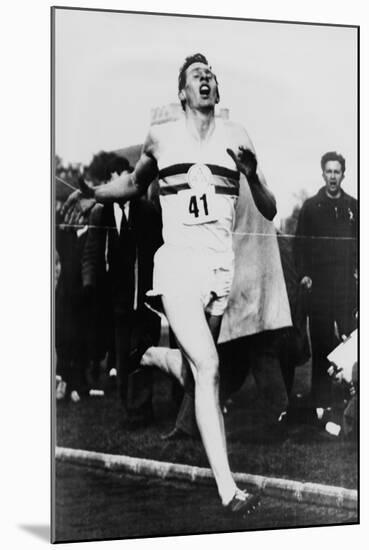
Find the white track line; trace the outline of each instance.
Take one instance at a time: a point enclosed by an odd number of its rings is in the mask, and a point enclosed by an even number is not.
[[[164,479],[177,479],[200,483],[210,483],[213,479],[213,475],[210,469],[180,464],[171,463],[133,457],[60,447],[56,447],[55,455],[56,459],[102,468],[113,471],[124,472],[151,477],[155,476]],[[276,498],[281,498],[307,504],[312,504],[329,507],[342,508],[353,510],[357,510],[357,491],[344,488],[313,483],[306,483],[285,479],[268,477],[243,473],[234,473],[234,480],[251,490],[259,489],[262,494]]]

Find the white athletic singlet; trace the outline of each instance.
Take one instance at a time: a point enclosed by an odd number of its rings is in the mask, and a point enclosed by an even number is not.
[[[157,128],[155,154],[159,171],[159,181],[160,199],[162,210],[164,243],[169,245],[194,248],[206,251],[232,255],[232,231],[234,220],[235,205],[239,192],[239,174],[232,159],[225,150],[230,147],[237,153],[239,144],[235,138],[232,124],[216,119],[213,131],[205,141],[200,141],[187,127],[186,120],[182,119]]]
[[[239,192],[239,175],[234,162],[227,152],[227,148],[231,148],[237,155],[239,146],[245,143],[243,129],[227,121],[216,120],[206,140],[200,142],[195,132],[188,127],[185,118],[181,120],[155,127],[152,131],[153,146],[151,151],[157,162],[159,173],[159,189],[162,212],[164,244],[156,253],[154,262],[153,289],[148,295],[198,296],[208,312],[214,315],[222,315],[226,306],[233,278],[234,258],[232,233],[235,215],[235,207]]]

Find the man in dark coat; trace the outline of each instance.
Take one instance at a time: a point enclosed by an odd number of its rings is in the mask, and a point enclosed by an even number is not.
[[[117,369],[119,395],[130,427],[138,427],[146,424],[153,420],[152,401],[152,392],[153,388],[151,371],[143,371],[130,377],[129,368],[129,357],[132,349],[144,343],[148,345],[156,345],[160,338],[160,318],[144,305],[146,291],[152,288],[153,257],[157,249],[162,244],[160,215],[151,202],[143,197],[123,204],[96,205],[90,215],[89,222],[90,228],[86,244],[82,268],[82,275],[85,286],[89,285],[93,287],[96,283],[95,276],[102,268],[107,271],[107,297],[111,305],[113,325],[114,356]],[[122,159],[117,159],[115,165],[109,162],[109,169],[112,174],[122,172]],[[129,170],[129,166],[123,166],[124,170]]]
[[[305,201],[300,212],[296,234],[295,248],[297,264],[302,287],[309,292],[310,302],[309,318],[312,349],[312,383],[311,394],[313,406],[326,408],[333,404],[332,381],[327,372],[329,366],[327,356],[341,340],[343,335],[347,335],[356,327],[357,290],[356,286],[357,272],[357,200],[344,192],[341,188],[345,173],[345,159],[335,152],[327,152],[321,159],[322,174],[325,184],[315,195]]]
[[[102,336],[95,325],[95,315],[92,314],[91,303],[84,291],[81,273],[81,264],[88,232],[87,226],[78,229],[65,227],[57,225],[55,238],[56,250],[60,259],[61,269],[55,292],[55,340],[57,356],[57,373],[66,385],[67,393],[73,401],[79,401],[81,394],[87,391],[88,384],[86,375],[89,369],[90,363],[96,361],[103,356],[105,350]],[[64,397],[65,390],[59,395],[57,391],[57,398]]]

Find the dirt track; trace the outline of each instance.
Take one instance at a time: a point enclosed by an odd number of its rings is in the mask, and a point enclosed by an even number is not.
[[[56,515],[58,519],[56,538],[57,542],[121,538],[133,538],[172,535],[236,531],[348,523],[357,523],[357,514],[323,507],[302,505],[268,498],[263,499],[257,513],[245,519],[225,516],[224,511],[220,505],[215,488],[186,484],[174,483],[123,476],[57,462],[56,475]]]

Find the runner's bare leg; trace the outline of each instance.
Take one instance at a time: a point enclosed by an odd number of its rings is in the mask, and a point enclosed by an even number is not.
[[[158,368],[167,374],[174,376],[183,388],[185,386],[186,378],[189,374],[190,365],[186,358],[179,349],[175,349],[158,346],[148,348],[140,361],[143,367],[148,366],[153,366]],[[222,316],[207,315],[207,321],[214,340],[216,342],[219,335]],[[223,442],[225,451],[226,453],[226,439],[224,423],[224,419],[219,407],[219,420],[221,428]]]
[[[175,377],[182,387],[185,385],[186,376],[188,375],[189,364],[186,358],[179,349],[175,349],[161,346],[152,346],[147,349],[142,357],[140,363],[144,368],[149,366],[158,368],[167,374]],[[221,316],[208,315],[207,320],[208,324],[214,340],[216,343],[220,330],[221,320]]]
[[[208,325],[215,343],[217,342],[220,331],[221,326],[222,316],[208,315],[206,317]],[[222,432],[222,435],[225,452],[227,453],[226,436],[225,432],[224,419],[220,406],[218,408],[219,420]],[[218,388],[218,396],[219,394],[219,386]],[[218,399],[219,402],[219,396]]]
[[[142,367],[153,366],[158,368],[164,372],[176,378],[183,387],[185,385],[186,373],[189,368],[188,362],[179,349],[174,349],[166,347],[156,346],[158,347],[151,347],[147,349],[142,358],[140,363]]]
[[[195,407],[196,419],[208,459],[214,475],[222,502],[226,504],[231,500],[235,492],[236,488],[230,469],[227,455],[223,419],[219,403],[219,366],[217,350],[205,316],[202,304],[197,298],[180,295],[167,295],[162,297],[165,314],[181,348],[191,367],[195,382]]]

